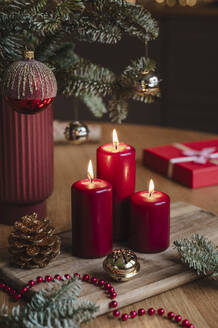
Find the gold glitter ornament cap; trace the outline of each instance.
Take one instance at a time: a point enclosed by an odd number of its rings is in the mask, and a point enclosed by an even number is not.
[[[34,51],[30,50],[25,50],[24,53],[24,59],[29,60],[35,59],[34,58]]]
[[[139,273],[140,269],[140,265],[138,261],[137,257],[135,253],[129,249],[122,248],[120,249],[115,249],[112,253],[108,255],[106,259],[104,260],[103,265],[104,270],[110,275],[110,277],[117,281],[127,281],[132,278]]]

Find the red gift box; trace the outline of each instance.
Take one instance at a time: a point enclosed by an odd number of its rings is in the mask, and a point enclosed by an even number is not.
[[[165,146],[156,147],[144,149],[143,158],[143,164],[148,167],[156,171],[192,188],[198,188],[218,184],[218,139],[214,139],[210,140],[207,140],[195,142],[183,143],[178,143]]]

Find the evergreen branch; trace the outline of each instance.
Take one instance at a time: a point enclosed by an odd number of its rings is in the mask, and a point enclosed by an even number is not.
[[[66,280],[62,283],[58,281],[59,288],[48,286],[49,291],[45,289],[39,292],[35,293],[30,302],[22,307],[19,306],[13,307],[10,315],[7,308],[4,304],[0,310],[0,324],[7,328],[18,328],[22,327],[27,328],[73,328],[71,327],[78,328],[82,322],[88,321],[94,318],[98,308],[93,302],[87,301],[77,302],[81,286],[80,287],[81,282],[76,278],[67,281]]]
[[[92,95],[101,95],[105,96],[111,93],[115,82],[115,75],[109,70],[105,68],[91,63],[84,59],[80,59],[80,61],[70,67],[63,73],[63,77],[64,81],[63,80],[64,87],[62,91],[64,95],[73,95],[78,96],[84,93]]]
[[[128,111],[128,104],[127,99],[124,98],[117,95],[118,96],[112,96],[108,104],[109,116],[112,122],[115,122],[120,124],[125,119],[126,119]]]
[[[203,236],[198,234],[195,234],[189,239],[178,240],[174,241],[174,245],[175,245],[183,263],[186,263],[190,268],[195,270],[198,275],[210,276],[214,277],[218,275],[218,251],[215,245],[211,241],[207,239]]]
[[[95,95],[82,94],[80,97],[80,98],[90,110],[95,116],[96,117],[100,118],[101,117],[107,112],[107,110],[104,103],[103,104],[102,98]]]

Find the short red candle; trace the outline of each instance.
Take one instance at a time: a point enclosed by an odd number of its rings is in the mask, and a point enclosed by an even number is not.
[[[109,182],[99,179],[91,179],[93,180],[85,179],[75,182],[72,186],[71,190],[72,202],[72,251],[74,255],[84,258],[93,258],[102,257],[108,254],[112,251],[112,187]]]
[[[108,181],[112,184],[113,192],[113,235],[114,241],[122,241],[127,239],[129,234],[129,204],[130,196],[134,193],[135,189],[135,150],[132,146],[122,143],[118,144],[116,149],[112,143],[100,146],[97,150],[97,176]]]
[[[131,231],[130,242],[131,247],[136,251],[144,253],[154,253],[163,251],[169,247],[170,237],[170,199],[168,195],[159,191],[155,191],[151,194],[147,191],[141,191],[136,193],[131,196],[131,210],[130,227]]]

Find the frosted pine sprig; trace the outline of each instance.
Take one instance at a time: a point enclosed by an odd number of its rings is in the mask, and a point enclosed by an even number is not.
[[[56,281],[57,285],[51,287],[48,283],[47,289],[44,289],[34,294],[30,301],[21,307],[20,305],[13,307],[10,314],[6,305],[3,305],[0,310],[0,327],[21,328],[19,327],[28,328],[79,328],[81,323],[94,319],[99,307],[90,301],[78,301],[78,297],[81,289],[81,281],[75,277],[74,279],[68,280],[64,278],[65,282]]]
[[[216,246],[209,240],[203,236],[198,234],[194,234],[190,239],[184,238],[186,239],[178,240],[174,241],[174,244],[181,258],[181,261],[189,266],[190,269],[194,269],[198,275],[210,276],[215,277],[218,275],[218,250]]]

